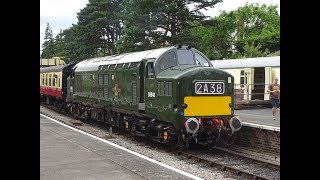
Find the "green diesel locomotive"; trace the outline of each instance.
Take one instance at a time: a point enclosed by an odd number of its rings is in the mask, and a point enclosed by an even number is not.
[[[105,122],[115,127],[128,131],[132,134],[162,143],[180,145],[188,147],[191,142],[212,146],[219,142],[219,140],[231,137],[233,133],[241,128],[241,121],[234,114],[234,79],[232,75],[222,70],[214,68],[207,57],[199,51],[189,46],[182,45],[143,51],[91,59],[80,62],[73,67],[71,74],[67,81],[67,108],[70,113],[84,120],[92,120]]]

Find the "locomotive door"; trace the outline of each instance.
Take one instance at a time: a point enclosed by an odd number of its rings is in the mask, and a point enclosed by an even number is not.
[[[144,111],[145,109],[144,90],[145,86],[145,78],[144,80],[145,74],[144,76],[145,68],[145,60],[141,61],[139,68],[139,99],[138,110],[140,111]]]
[[[155,76],[154,60],[149,60],[146,62],[145,69],[145,99],[146,107],[154,109],[154,108],[158,108],[156,106],[157,103],[156,100],[156,95],[157,85],[156,81]]]

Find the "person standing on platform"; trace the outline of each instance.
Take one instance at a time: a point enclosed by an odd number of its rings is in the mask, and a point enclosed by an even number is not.
[[[272,116],[273,120],[277,119],[275,118],[276,116],[277,108],[280,108],[280,84],[278,84],[278,79],[276,76],[273,80],[273,83],[268,86],[268,88],[267,92],[271,93],[270,94],[270,102],[272,106]]]

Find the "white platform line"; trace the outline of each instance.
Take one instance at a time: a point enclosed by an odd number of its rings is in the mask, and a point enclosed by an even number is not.
[[[150,158],[143,155],[130,150],[118,145],[106,140],[92,135],[88,133],[77,129],[62,123],[52,118],[40,113],[40,115],[49,119],[64,126],[81,133],[91,137],[95,139],[99,140],[113,146],[128,152],[132,154],[140,157],[144,159],[157,164],[164,167],[172,170],[176,172],[184,175],[191,178],[198,180],[203,180],[203,178],[198,177],[189,173],[183,171],[170,166],[163,163]]]
[[[269,126],[265,125],[255,124],[254,123],[242,122],[243,125],[246,126],[257,128],[269,130],[276,131],[280,132],[280,127]]]

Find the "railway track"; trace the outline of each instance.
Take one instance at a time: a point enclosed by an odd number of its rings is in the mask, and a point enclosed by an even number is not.
[[[270,163],[256,159],[251,158],[244,155],[238,154],[233,153],[225,149],[221,148],[215,148],[212,150],[187,150],[189,151],[178,149],[174,149],[169,147],[165,147],[161,145],[154,142],[146,142],[143,138],[139,137],[135,137],[125,132],[117,131],[115,128],[112,133],[131,139],[133,141],[137,141],[146,145],[151,148],[155,148],[159,150],[164,150],[169,153],[173,153],[174,155],[182,157],[188,161],[193,161],[209,168],[213,167],[218,170],[231,172],[235,175],[240,177],[244,177],[250,179],[254,179],[258,180],[263,179],[273,179],[266,176],[263,176],[258,173],[251,172],[245,169],[237,167],[237,163],[230,164],[222,162],[224,160],[212,160],[211,158],[207,158],[203,157],[203,154],[209,154],[209,156],[215,156],[218,154],[226,156],[230,156],[237,157],[237,159],[243,159],[246,163],[258,165],[259,167],[264,168],[270,169],[272,171],[280,171],[280,165]],[[89,124],[103,129],[106,131],[109,131],[110,126],[106,125],[102,123],[97,122]],[[74,117],[58,111],[59,110],[55,107],[47,105],[42,105],[45,107],[55,111],[60,114],[66,115],[74,119]],[[82,125],[81,122],[76,120],[76,121],[71,122],[75,128],[80,128],[78,127]]]
[[[251,163],[259,165],[276,171],[280,171],[280,165],[275,163],[267,162],[263,160],[257,159],[252,157],[248,157],[245,155],[240,154],[229,150],[224,148],[219,147],[215,147],[214,150],[214,151],[218,152],[217,151],[224,153],[232,154],[232,155],[240,157],[247,160]]]
[[[179,151],[175,152],[179,155],[181,155],[185,156],[189,159],[193,159],[199,162],[199,163],[203,163],[211,167],[215,167],[223,171],[229,171],[236,174],[236,175],[243,176],[250,179],[261,180],[265,180],[270,179],[259,175],[248,172],[244,170],[227,165],[223,163],[210,160],[202,158],[198,156],[191,153],[189,153],[177,150]]]
[[[155,148],[159,150],[163,150],[169,153],[173,153],[177,156],[181,156],[185,158],[187,160],[193,160],[193,161],[208,167],[214,167],[222,171],[228,171],[232,173],[237,176],[241,176],[249,179],[260,180],[265,180],[272,179],[274,178],[270,178],[253,173],[240,168],[236,168],[237,164],[228,165],[227,163],[216,161],[218,160],[212,160],[198,156],[204,151],[198,151],[196,150],[192,151],[187,151],[179,149],[174,149],[169,147],[165,147],[160,144],[155,143],[151,142],[151,144],[147,144],[152,148]],[[236,154],[229,153],[229,152],[219,148],[215,148],[215,151],[211,154],[214,155],[218,155],[216,154],[219,150],[220,152],[218,153],[228,154],[234,156],[238,156],[238,158],[241,158],[246,160],[247,162],[261,166],[262,168],[266,168],[270,169],[274,171],[280,171],[280,166],[255,159],[254,159]],[[134,141],[138,141],[142,142],[144,141],[143,139],[138,137],[130,136],[130,134],[124,134],[121,132],[116,132],[127,137]]]

